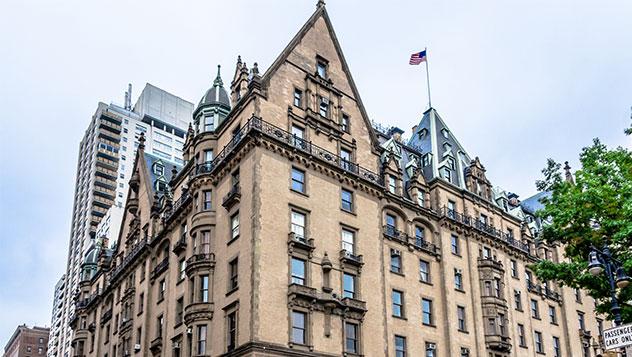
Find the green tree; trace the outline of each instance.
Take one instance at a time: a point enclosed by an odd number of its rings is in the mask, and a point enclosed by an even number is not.
[[[542,170],[544,179],[536,182],[537,189],[548,191],[552,194],[541,201],[546,207],[537,213],[540,217],[548,222],[543,229],[541,239],[550,244],[561,244],[569,261],[558,262],[542,261],[533,266],[538,278],[545,280],[555,281],[567,286],[586,289],[592,297],[596,298],[598,312],[606,314],[610,320],[614,319],[610,312],[610,290],[608,281],[604,273],[596,278],[587,272],[587,262],[591,246],[601,248],[607,244],[615,258],[621,261],[629,277],[632,272],[632,152],[624,148],[609,149],[596,138],[591,145],[583,149],[580,155],[581,168],[575,172],[575,183],[562,178],[561,165],[549,158],[546,168]],[[632,322],[632,284],[626,288],[618,290],[617,295],[620,303],[623,322]],[[632,133],[632,129],[626,129],[626,135]]]

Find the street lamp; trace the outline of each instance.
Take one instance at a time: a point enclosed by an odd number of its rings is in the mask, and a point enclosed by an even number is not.
[[[628,286],[631,280],[623,268],[621,263],[612,256],[608,247],[605,245],[602,251],[592,246],[589,256],[589,261],[588,270],[592,276],[597,276],[605,271],[610,285],[611,301],[611,311],[614,316],[615,325],[620,325],[622,321],[621,316],[621,309],[616,296],[616,287],[622,289]]]

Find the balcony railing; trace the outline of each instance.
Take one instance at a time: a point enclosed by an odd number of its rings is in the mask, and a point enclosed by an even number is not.
[[[288,236],[288,245],[293,249],[297,248],[301,249],[310,253],[314,250],[315,247],[313,238],[307,238],[303,236],[297,234],[291,231]]]
[[[225,197],[224,197],[221,205],[227,209],[230,209],[235,203],[239,201],[241,197],[241,193],[239,184],[238,183],[233,185],[231,189]]]
[[[530,254],[529,244],[515,239],[512,234],[505,233],[486,223],[463,214],[452,209],[443,206],[440,213],[442,217],[445,217],[457,223],[475,229],[484,234],[497,239],[508,245],[518,249],[528,254]]]
[[[153,270],[152,273],[151,278],[154,279],[158,276],[163,272],[167,270],[169,261],[167,256],[159,263],[156,266]]]
[[[146,246],[147,242],[147,238],[144,238],[134,246],[128,254],[128,255],[124,257],[120,265],[116,266],[113,270],[110,276],[110,281],[114,280],[130,263],[134,262]]]
[[[177,254],[182,251],[186,249],[187,245],[186,237],[181,237],[174,245],[172,251]]]
[[[386,238],[397,241],[405,245],[409,245],[410,244],[413,248],[417,248],[430,254],[435,256],[439,255],[439,249],[436,245],[432,243],[427,241],[421,237],[412,237],[402,231],[396,229],[396,227],[389,225],[383,225],[383,233]]]
[[[278,142],[283,143],[297,150],[305,153],[315,158],[338,167],[344,171],[353,175],[360,179],[376,185],[383,186],[383,179],[380,175],[360,166],[310,142],[300,138],[276,126],[256,117],[252,117],[233,137],[230,141],[212,161],[199,164],[195,166],[191,173],[194,176],[210,173],[216,168],[230,155],[246,136],[252,132],[259,133]]]
[[[343,248],[340,252],[340,257],[341,261],[355,265],[360,266],[364,264],[363,261],[363,256],[354,253],[344,249]]]
[[[190,191],[183,191],[181,195],[178,200],[174,202],[172,207],[171,208],[166,214],[166,220],[168,221],[172,219],[179,211],[182,207],[183,207],[188,203],[189,203],[192,198],[192,197],[189,192]]]

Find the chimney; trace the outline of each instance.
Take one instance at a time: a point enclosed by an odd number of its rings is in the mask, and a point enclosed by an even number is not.
[[[412,128],[412,133],[414,136],[415,131],[416,132],[418,125],[413,125]]]

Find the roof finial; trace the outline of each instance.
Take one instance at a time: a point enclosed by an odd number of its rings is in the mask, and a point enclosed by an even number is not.
[[[213,86],[216,86],[223,87],[223,81],[222,81],[220,73],[221,65],[218,64],[218,68],[217,75],[214,81]]]
[[[145,144],[144,144],[146,139],[145,138],[144,133],[141,132],[141,133],[138,140],[139,140],[139,144],[138,149],[140,151],[144,150]]]
[[[317,8],[324,7],[325,5],[325,4],[324,0],[318,0],[317,4]]]
[[[565,177],[566,181],[572,184],[574,184],[572,173],[570,172],[571,168],[569,165],[568,161],[565,161],[565,165],[564,167],[565,173]]]

